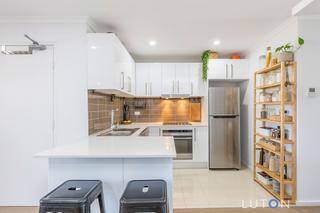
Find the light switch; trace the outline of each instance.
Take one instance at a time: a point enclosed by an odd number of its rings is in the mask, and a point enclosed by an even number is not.
[[[318,96],[320,91],[319,88],[315,87],[310,87],[306,89],[306,96],[309,97],[313,97]]]

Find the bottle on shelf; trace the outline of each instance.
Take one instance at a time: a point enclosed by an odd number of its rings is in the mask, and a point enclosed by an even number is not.
[[[271,47],[267,47],[266,58],[266,62],[265,66],[268,67],[270,66],[270,64],[272,56]]]
[[[261,148],[259,158],[259,164],[262,165],[263,165],[264,161],[264,153],[265,155],[264,150],[265,149]]]

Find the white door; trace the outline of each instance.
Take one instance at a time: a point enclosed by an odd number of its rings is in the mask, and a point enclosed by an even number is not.
[[[228,79],[231,71],[230,69],[229,59],[214,59],[209,61],[208,78],[209,79]]]
[[[177,94],[190,94],[190,90],[189,71],[189,64],[187,63],[178,63],[176,64],[175,77],[175,82],[174,93]]]
[[[47,178],[48,164],[46,159],[38,159],[33,157],[34,154],[47,149],[53,146],[53,48],[48,47],[45,51],[38,51],[31,55],[5,55],[0,52],[0,149],[0,206],[21,205],[29,206],[39,204],[39,199],[47,193]]]
[[[136,95],[139,96],[148,96],[148,88],[149,70],[149,64],[147,63],[137,63],[136,66]]]
[[[162,70],[162,67],[160,63],[150,63],[149,70],[149,96],[156,97],[160,97],[161,95]]]
[[[240,60],[230,60],[231,71],[230,74],[231,79],[248,79],[250,78],[249,73],[249,69],[248,60],[246,59],[242,59]]]
[[[175,77],[175,64],[173,63],[163,63],[162,66],[162,94],[167,95],[172,94],[174,93]]]

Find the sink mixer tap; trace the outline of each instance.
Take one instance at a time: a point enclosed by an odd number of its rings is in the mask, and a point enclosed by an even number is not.
[[[115,121],[115,112],[120,110],[118,108],[114,110],[111,110],[111,130],[118,128],[117,127],[117,123]]]

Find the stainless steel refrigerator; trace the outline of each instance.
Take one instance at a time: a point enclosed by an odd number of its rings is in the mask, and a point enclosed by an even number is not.
[[[240,131],[240,87],[213,87],[209,89],[209,169],[241,169]]]

